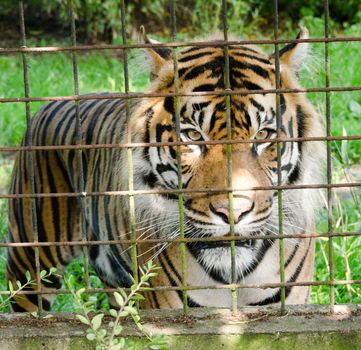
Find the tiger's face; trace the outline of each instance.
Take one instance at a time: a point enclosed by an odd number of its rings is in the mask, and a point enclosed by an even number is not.
[[[179,146],[181,156],[177,157],[177,146],[150,147],[143,150],[143,158],[148,164],[148,173],[144,177],[149,187],[163,189],[177,189],[180,182],[183,188],[191,191],[184,193],[185,233],[188,237],[229,236],[231,220],[234,222],[234,236],[274,233],[277,222],[277,191],[261,188],[278,185],[277,162],[277,144],[271,141],[277,137],[276,106],[276,95],[269,93],[238,95],[230,95],[228,112],[225,95],[190,96],[200,91],[222,91],[226,88],[225,55],[222,47],[212,47],[198,48],[192,47],[178,53],[179,92],[187,96],[159,98],[154,99],[150,108],[149,103],[136,123],[147,126],[141,138],[149,142],[172,142],[178,140],[189,143]],[[267,90],[276,88],[275,63],[273,58],[247,46],[232,46],[229,50],[229,77],[232,90]],[[298,94],[280,94],[280,111],[281,117],[280,136],[284,138],[301,137],[307,128]],[[206,267],[223,269],[222,264],[230,265],[230,241],[218,242],[188,244],[190,250]],[[172,53],[152,50],[154,80],[151,92],[175,92]],[[300,144],[296,142],[283,142],[279,149],[281,161],[281,184],[292,183],[298,181],[302,152]],[[297,70],[306,44],[288,46],[280,53],[281,75],[281,88],[297,88]],[[236,256],[242,271],[264,249],[269,241],[241,240],[236,242]],[[178,210],[178,195],[161,195],[156,203],[159,208]],[[179,110],[179,135],[176,131],[176,102]],[[190,144],[198,141],[216,141],[212,144]],[[226,188],[234,188],[230,199]],[[217,142],[232,140],[229,145]],[[252,139],[265,142],[252,143]],[[304,30],[303,38],[308,34]]]

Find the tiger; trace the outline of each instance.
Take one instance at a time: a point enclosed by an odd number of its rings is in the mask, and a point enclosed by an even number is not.
[[[87,247],[89,261],[106,288],[131,287],[136,272],[132,260],[135,246],[128,242],[144,241],[135,245],[138,267],[152,259],[161,268],[150,284],[153,290],[147,292],[141,308],[182,308],[185,301],[189,307],[232,307],[232,291],[224,285],[237,284],[249,287],[236,289],[237,306],[278,304],[281,300],[280,273],[280,246],[275,236],[279,234],[279,211],[283,217],[283,235],[314,233],[316,216],[321,204],[319,191],[300,187],[294,189],[286,187],[322,183],[323,144],[319,141],[294,140],[280,143],[278,152],[276,138],[300,138],[321,136],[323,131],[322,118],[302,92],[279,92],[279,108],[276,93],[276,55],[263,53],[253,45],[232,43],[226,53],[224,45],[213,41],[207,46],[184,46],[175,51],[167,46],[144,46],[150,69],[150,85],[147,96],[113,98],[105,93],[99,98],[83,98],[78,104],[73,101],[52,101],[42,107],[31,121],[32,146],[101,145],[126,145],[130,142],[141,146],[132,148],[131,159],[127,147],[62,148],[33,150],[33,169],[26,151],[19,151],[14,167],[10,190],[12,194],[51,193],[59,195],[9,199],[9,242],[68,242],[121,240],[116,244],[92,244]],[[8,249],[7,276],[9,280],[23,282],[27,270],[34,278],[37,270],[48,270],[55,266],[60,274],[70,262],[83,254],[82,244],[50,245],[38,247],[38,259],[33,247],[13,246]],[[308,237],[284,238],[284,282],[312,281],[315,239]],[[308,54],[308,43],[300,41],[285,45],[278,53],[280,89],[300,89],[299,72]],[[310,291],[306,282],[284,288],[286,304],[301,304],[309,302]],[[42,282],[41,304],[44,310],[50,310],[55,294],[48,292],[61,288],[62,280],[60,276],[50,276],[52,283]],[[34,293],[16,297],[12,306],[15,311],[38,311],[38,298]],[[156,43],[141,28],[142,43]],[[308,29],[302,27],[297,39],[308,39]],[[281,209],[277,185],[283,185]],[[35,206],[36,218],[32,217],[31,205]],[[224,94],[226,88],[239,93]],[[231,225],[235,239],[231,244]],[[62,197],[61,193],[76,194]],[[230,67],[226,71],[226,58]],[[184,286],[190,289],[184,294]],[[232,271],[232,248],[234,267]]]

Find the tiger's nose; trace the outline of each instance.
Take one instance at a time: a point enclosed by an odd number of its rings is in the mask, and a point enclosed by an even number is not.
[[[233,213],[234,223],[237,225],[244,216],[252,211],[254,207],[254,201],[245,200],[240,203],[238,201],[235,208],[233,208]],[[211,212],[212,212],[220,217],[221,217],[224,222],[229,224],[230,222],[231,212],[228,206],[224,206],[222,205],[216,208],[210,203],[209,207],[210,207]]]

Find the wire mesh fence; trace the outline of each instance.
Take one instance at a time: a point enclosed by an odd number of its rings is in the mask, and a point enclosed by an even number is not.
[[[30,189],[29,193],[0,193],[0,200],[30,200],[30,206],[32,241],[1,242],[0,247],[8,248],[32,247],[34,251],[34,268],[37,284],[35,290],[24,290],[19,294],[36,295],[38,310],[42,310],[42,295],[71,293],[67,289],[45,289],[41,279],[42,265],[39,250],[46,247],[80,247],[83,254],[86,292],[116,292],[114,287],[94,288],[89,283],[89,256],[91,247],[123,245],[128,246],[133,278],[138,282],[139,260],[139,247],[169,243],[178,247],[180,261],[179,284],[167,285],[153,285],[154,293],[176,291],[181,294],[184,312],[188,311],[190,291],[229,289],[231,296],[231,309],[236,310],[239,306],[238,291],[244,289],[280,289],[280,307],[283,314],[286,310],[286,294],[288,288],[299,286],[328,286],[331,312],[335,304],[335,286],[342,285],[360,287],[361,278],[335,279],[334,253],[333,242],[334,237],[355,237],[361,235],[359,230],[348,232],[336,230],[333,212],[333,190],[337,188],[357,188],[361,186],[361,181],[332,182],[331,141],[361,141],[361,135],[332,136],[331,124],[330,93],[361,90],[361,86],[330,86],[330,68],[329,45],[336,42],[361,42],[361,37],[329,37],[329,0],[324,1],[324,36],[319,38],[279,39],[278,0],[274,0],[274,38],[270,40],[230,40],[228,35],[227,16],[227,0],[222,0],[223,39],[217,40],[216,45],[223,50],[224,64],[224,88],[220,90],[182,92],[179,74],[179,49],[215,47],[215,41],[178,42],[175,1],[169,1],[171,41],[167,43],[153,43],[131,44],[127,43],[125,5],[124,0],[120,3],[122,35],[122,45],[77,45],[75,13],[73,7],[69,4],[71,45],[66,47],[27,47],[24,6],[21,1],[19,7],[19,17],[22,42],[19,48],[0,48],[0,55],[11,54],[21,54],[23,71],[24,97],[0,97],[0,103],[24,103],[27,128],[24,144],[18,147],[0,145],[0,152],[24,152],[28,166]],[[271,141],[276,147],[277,180],[274,184],[238,187],[233,184],[233,157],[234,145],[261,145],[270,143],[270,139],[234,138],[232,128],[232,98],[236,96],[259,95],[269,95],[275,96],[276,135]],[[78,223],[81,235],[79,240],[68,239],[53,241],[39,238],[37,200],[44,198],[76,198],[84,209],[87,199],[99,198],[124,197],[128,199],[130,236],[123,239],[114,235],[108,239],[96,239],[88,233],[84,215],[80,215]],[[79,88],[78,52],[95,50],[121,50],[124,69],[124,92],[118,93],[81,95]],[[300,88],[282,88],[281,77],[280,44],[321,43],[325,49],[324,63],[325,83],[323,87]],[[185,140],[181,138],[181,99],[187,97],[223,97],[226,116],[226,135],[223,139]],[[231,85],[230,52],[233,46],[250,45],[272,45],[274,49],[274,63],[275,87],[259,89],[235,88]],[[133,49],[169,48],[173,64],[173,92],[133,92],[130,87],[129,76],[129,54]],[[85,143],[83,134],[80,102],[89,100],[125,100],[125,143]],[[55,55],[59,52],[70,52],[73,74],[73,94],[65,96],[33,96],[29,85],[28,56],[39,53],[50,53]],[[325,135],[285,137],[282,133],[282,104],[281,99],[283,94],[301,94],[306,92],[321,93],[325,94]],[[32,102],[73,101],[75,108],[75,143],[69,144],[41,145],[34,143],[30,106]],[[327,206],[327,229],[325,233],[307,232],[285,233],[283,203],[284,190],[318,190],[325,189]],[[323,281],[299,280],[287,280],[285,273],[285,239],[328,238],[329,277]],[[182,146],[208,146],[224,145],[227,161],[226,186],[209,186],[189,189],[184,185],[182,159]],[[278,209],[276,231],[266,235],[256,232],[239,235],[235,233],[234,192],[275,191]],[[229,233],[224,236],[189,237],[186,226],[185,197],[193,194],[208,195],[226,194],[229,208]],[[175,140],[137,142],[133,140],[131,101],[173,97]],[[323,141],[326,145],[326,181],[312,184],[293,184],[285,182],[282,176],[282,146],[288,144]],[[245,240],[264,241],[274,240],[278,244],[279,258],[279,281],[271,282],[254,281],[249,283],[241,282],[237,277],[236,244]],[[202,242],[206,243],[229,242],[231,271],[229,283],[203,284],[189,283],[187,252],[189,245]],[[174,195],[178,202],[178,229],[176,237],[139,237],[136,218],[137,198],[156,194],[166,196]],[[139,175],[134,172],[134,151],[161,147],[174,147],[176,151],[177,185],[173,188],[138,189],[133,179]],[[78,170],[73,192],[36,191],[34,165],[37,152],[57,151],[74,151],[75,157],[75,166]],[[85,160],[84,151],[100,150],[125,152],[128,181],[126,189],[89,191],[86,187]],[[4,296],[8,291],[0,291]]]

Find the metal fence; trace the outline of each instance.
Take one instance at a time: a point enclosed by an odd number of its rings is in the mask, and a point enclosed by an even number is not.
[[[138,262],[137,257],[137,245],[144,244],[169,242],[179,245],[182,264],[182,286],[159,286],[154,288],[155,292],[174,290],[183,292],[184,312],[187,312],[187,292],[191,290],[213,288],[229,289],[233,297],[232,309],[237,309],[237,300],[236,293],[238,288],[281,288],[281,312],[286,310],[285,293],[286,287],[299,286],[330,286],[330,309],[333,310],[335,302],[334,286],[339,285],[361,284],[361,280],[335,280],[334,275],[334,251],[332,241],[334,237],[359,236],[361,232],[335,232],[332,217],[332,189],[343,187],[360,187],[361,182],[341,183],[332,183],[331,154],[331,142],[342,140],[361,140],[361,135],[349,136],[331,136],[330,93],[344,91],[361,91],[361,86],[350,86],[334,87],[330,86],[330,72],[329,43],[341,42],[361,41],[361,37],[329,37],[329,0],[324,1],[324,37],[320,38],[287,40],[278,38],[278,1],[274,0],[274,38],[270,40],[229,40],[227,28],[227,1],[223,0],[223,40],[216,42],[224,49],[226,85],[225,91],[210,91],[186,93],[179,92],[177,49],[181,47],[208,47],[215,43],[210,41],[178,42],[176,20],[175,1],[170,1],[171,27],[172,41],[168,43],[146,44],[127,44],[124,0],[120,5],[123,45],[77,45],[76,36],[75,16],[73,8],[69,7],[71,18],[71,46],[61,47],[27,47],[23,2],[20,2],[20,26],[23,46],[14,48],[0,48],[0,54],[20,54],[22,58],[25,97],[11,98],[0,98],[0,103],[24,103],[26,110],[26,121],[28,128],[25,147],[0,147],[0,152],[14,152],[25,151],[31,166],[31,194],[0,194],[0,199],[32,198],[32,223],[34,242],[0,243],[0,247],[33,247],[35,252],[37,287],[35,291],[23,291],[22,294],[34,294],[39,296],[43,293],[40,274],[39,247],[60,246],[83,246],[87,292],[114,292],[112,288],[99,289],[89,287],[88,248],[93,245],[130,244],[132,248],[133,270],[137,281]],[[234,222],[232,210],[230,222],[230,237],[186,238],[184,230],[183,196],[187,193],[228,193],[229,206],[232,208],[233,195],[232,191],[241,189],[232,188],[232,145],[239,143],[262,143],[266,140],[237,140],[231,138],[231,118],[230,99],[232,95],[247,94],[269,94],[276,94],[277,137],[272,141],[277,144],[278,186],[261,186],[243,190],[278,190],[278,203],[282,208],[282,191],[290,189],[326,189],[328,206],[328,229],[326,233],[284,234],[282,210],[278,218],[279,234],[236,237],[234,233]],[[128,101],[134,98],[167,97],[175,97],[176,113],[175,112],[177,140],[173,142],[151,143],[133,143],[128,129],[127,143],[122,144],[82,144],[79,101],[87,99],[124,99]],[[36,198],[55,197],[77,197],[81,201],[90,196],[129,196],[132,236],[131,240],[89,241],[84,231],[82,241],[39,242],[35,203]],[[180,138],[180,113],[178,99],[182,96],[213,96],[224,95],[226,103],[228,140],[219,141],[215,140],[182,142]],[[231,90],[228,49],[233,44],[274,45],[275,55],[276,88],[265,90]],[[193,190],[183,188],[181,176],[181,156],[180,147],[185,144],[200,145],[226,144],[228,161],[228,186],[222,189],[216,188],[201,188]],[[324,87],[291,89],[280,88],[280,79],[279,45],[287,43],[324,43],[325,51],[324,61],[326,78]],[[326,135],[317,137],[294,137],[285,139],[280,137],[280,94],[317,92],[324,93],[326,98]],[[129,84],[128,54],[131,49],[168,47],[173,50],[175,93],[135,93],[130,91]],[[77,56],[79,51],[106,50],[119,50],[123,51],[125,89],[124,93],[112,93],[105,96],[96,94],[83,96],[79,95],[78,61]],[[188,286],[186,280],[186,244],[192,242],[227,241],[231,241],[233,283],[214,286]],[[32,144],[30,103],[42,101],[70,101],[74,101],[76,108],[76,145],[42,146]],[[241,239],[278,239],[280,251],[280,281],[276,283],[264,283],[240,284],[235,282],[235,242]],[[282,142],[301,142],[303,141],[325,141],[327,148],[327,182],[310,185],[292,185],[282,184],[280,149]],[[171,193],[178,195],[180,222],[180,236],[175,239],[139,239],[136,235],[135,208],[134,196],[153,194]],[[82,150],[106,148],[117,148],[127,150],[129,178],[128,190],[101,192],[84,192],[84,175],[82,169]],[[315,281],[285,282],[284,238],[317,238],[326,237],[329,241],[329,277],[327,281]],[[176,146],[178,167],[178,190],[135,190],[133,182],[132,153],[134,148],[157,147]],[[56,53],[66,51],[71,53],[73,69],[74,92],[73,96],[32,96],[29,85],[28,56],[37,53],[51,52]],[[40,150],[75,150],[80,173],[78,191],[73,193],[36,193],[34,187],[34,169],[33,161],[34,153]],[[47,290],[46,294],[61,294],[71,292],[63,289],[51,291]],[[129,104],[127,104],[127,118],[130,118]],[[39,309],[42,309],[40,297],[38,297]]]

